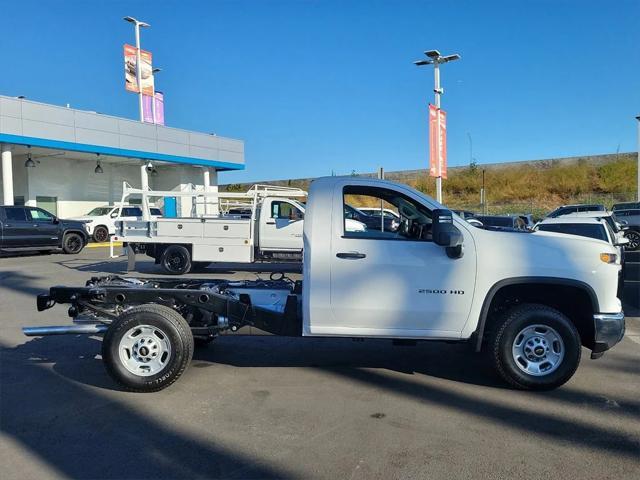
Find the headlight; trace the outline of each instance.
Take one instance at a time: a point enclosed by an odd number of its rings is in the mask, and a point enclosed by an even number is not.
[[[612,264],[616,263],[617,257],[617,255],[612,253],[601,253],[600,256],[601,261],[605,263]]]

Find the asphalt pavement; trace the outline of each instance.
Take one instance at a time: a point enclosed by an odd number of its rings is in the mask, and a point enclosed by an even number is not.
[[[515,391],[505,386],[485,359],[460,344],[424,343],[414,347],[401,347],[382,340],[356,342],[346,339],[316,339],[265,337],[225,337],[196,352],[192,365],[174,386],[154,394],[137,394],[121,391],[106,374],[100,359],[100,338],[83,336],[24,338],[19,327],[70,323],[63,305],[38,314],[34,296],[55,284],[82,285],[89,277],[106,273],[125,273],[126,259],[107,259],[107,249],[93,248],[75,257],[55,254],[0,258],[0,462],[3,479],[83,478],[94,479],[291,478],[364,479],[552,478],[565,479],[636,479],[640,470],[640,319],[629,319],[625,340],[599,360],[590,360],[587,349],[577,373],[569,383],[553,392],[535,393]],[[138,266],[142,276],[158,276],[161,272],[142,256]],[[204,273],[192,276],[254,278],[260,274]]]

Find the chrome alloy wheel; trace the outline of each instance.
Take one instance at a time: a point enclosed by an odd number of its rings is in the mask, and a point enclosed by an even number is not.
[[[118,348],[119,356],[122,363],[129,372],[139,376],[149,376],[157,374],[164,369],[170,359],[171,351],[171,344],[166,334],[157,327],[148,325],[139,325],[128,330],[120,340]]]
[[[521,330],[516,336],[512,346],[512,352],[513,358],[518,368],[527,374],[534,376],[542,376],[547,375],[553,372],[559,367],[563,360],[565,352],[564,344],[561,337],[556,330],[546,325],[537,324],[528,326]]]

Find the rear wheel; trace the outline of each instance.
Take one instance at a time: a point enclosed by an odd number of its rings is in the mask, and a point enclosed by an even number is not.
[[[492,344],[493,359],[500,374],[508,383],[520,389],[541,390],[553,389],[563,384],[573,376],[579,364],[581,353],[581,343],[579,335],[573,323],[562,313],[545,305],[535,304],[523,304],[508,311],[498,324]]]
[[[140,392],[150,392],[162,390],[176,381],[182,374],[190,363],[194,348],[193,337],[188,324],[180,314],[169,307],[153,304],[147,304],[130,309],[111,325],[104,336],[102,347],[102,355],[107,372],[119,384],[130,390]]]
[[[64,253],[69,254],[76,254],[81,252],[84,247],[84,240],[80,234],[76,233],[67,233],[64,237],[62,246]]]
[[[106,226],[99,226],[94,229],[93,237],[93,240],[96,242],[101,243],[105,242],[109,240],[109,232]]]
[[[188,249],[180,245],[171,245],[165,249],[161,256],[160,263],[164,271],[169,274],[175,275],[179,275],[187,273],[191,270],[191,257]]]

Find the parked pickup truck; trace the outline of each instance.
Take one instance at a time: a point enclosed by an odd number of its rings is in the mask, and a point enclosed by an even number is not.
[[[140,206],[132,205],[108,205],[100,207],[96,207],[83,216],[71,218],[76,220],[84,222],[88,233],[95,242],[107,242],[110,236],[116,232],[115,219],[126,220],[135,220],[142,217],[142,211]],[[151,218],[157,218],[162,216],[162,211],[156,207],[150,207],[150,212]]]
[[[302,261],[303,241],[303,221],[306,207],[296,198],[307,197],[307,192],[294,188],[256,185],[246,193],[226,193],[220,194],[228,199],[225,204],[231,208],[221,215],[192,216],[184,218],[155,218],[150,211],[149,220],[116,218],[116,234],[112,240],[126,242],[134,251],[142,250],[164,269],[164,273],[180,275],[213,262],[227,262],[250,263],[257,261]],[[349,218],[346,227],[351,231],[363,231],[368,227],[360,221]],[[205,192],[178,192],[184,197],[204,196]],[[125,187],[123,196],[143,192]],[[145,196],[160,196],[160,192],[146,191]],[[370,217],[379,229],[382,221]]]
[[[348,177],[326,177],[312,182],[305,214],[303,276],[298,282],[274,275],[271,280],[248,280],[94,277],[83,287],[52,287],[48,294],[38,295],[38,310],[43,311],[58,303],[67,303],[75,325],[23,328],[25,335],[104,333],[101,356],[111,377],[133,391],[159,391],[177,380],[190,363],[195,343],[206,343],[220,334],[256,333],[262,331],[277,335],[319,337],[384,338],[410,343],[422,340],[468,343],[475,351],[489,354],[497,371],[509,384],[522,389],[548,389],[560,386],[571,378],[579,364],[582,345],[591,350],[591,358],[598,358],[622,339],[625,326],[621,303],[616,294],[620,265],[616,247],[597,240],[548,232],[519,232],[493,231],[476,228],[425,195],[406,186],[382,180]],[[395,232],[383,230],[348,231],[344,217],[346,198],[362,195],[375,197],[398,210],[400,226]]]
[[[83,249],[89,239],[83,222],[68,220],[63,220],[40,208],[24,206],[0,206],[0,251],[48,251],[59,249],[68,254],[77,254]]]

